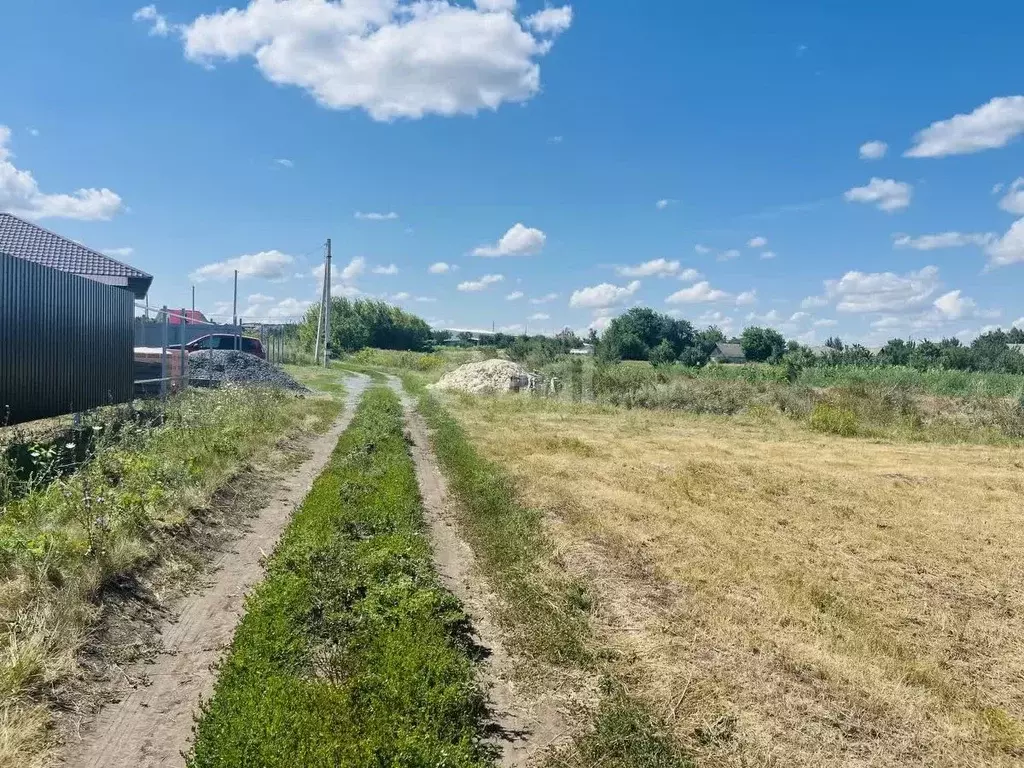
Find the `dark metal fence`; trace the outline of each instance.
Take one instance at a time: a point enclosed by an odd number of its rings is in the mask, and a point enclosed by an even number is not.
[[[134,298],[128,290],[105,285],[74,275],[0,253],[0,424],[11,424],[80,411],[97,406],[129,401],[133,394],[133,316]]]

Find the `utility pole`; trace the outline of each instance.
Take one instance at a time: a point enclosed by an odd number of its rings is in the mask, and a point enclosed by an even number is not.
[[[193,315],[192,316],[194,320],[195,314],[195,288],[194,284],[191,288],[192,300],[192,311]]]
[[[234,285],[233,308],[233,325],[237,326],[238,322],[237,313],[237,300],[238,278],[238,271],[234,269]]]
[[[332,257],[332,240],[328,238],[326,244],[325,290],[324,335],[324,368],[328,367],[331,311],[331,279]]]

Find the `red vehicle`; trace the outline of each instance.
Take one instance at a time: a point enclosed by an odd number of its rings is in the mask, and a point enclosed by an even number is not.
[[[240,337],[229,334],[211,334],[197,338],[185,345],[186,351],[191,352],[210,349],[217,350],[239,350],[266,360],[267,356],[264,347],[259,339],[245,336]],[[168,349],[180,349],[180,345],[168,346]]]

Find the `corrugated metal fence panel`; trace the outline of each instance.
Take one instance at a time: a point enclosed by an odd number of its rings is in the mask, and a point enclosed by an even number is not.
[[[133,297],[130,292],[0,253],[0,423],[13,424],[130,400],[133,395]]]

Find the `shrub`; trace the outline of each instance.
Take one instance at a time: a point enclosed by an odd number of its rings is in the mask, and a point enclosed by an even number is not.
[[[813,408],[810,419],[810,427],[815,431],[847,437],[856,435],[858,431],[858,419],[856,414],[852,409],[827,403],[818,403]]]

